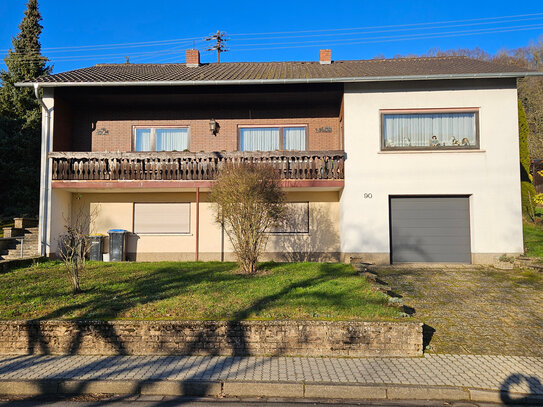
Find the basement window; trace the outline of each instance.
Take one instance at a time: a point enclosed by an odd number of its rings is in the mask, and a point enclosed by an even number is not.
[[[134,130],[133,151],[181,151],[189,149],[189,131],[188,127],[136,127]]]
[[[134,233],[139,234],[190,234],[190,203],[134,203]]]
[[[448,149],[452,150],[463,149],[479,149],[479,115],[478,110],[455,109],[447,109],[442,111],[430,110],[415,110],[381,111],[381,126],[382,130],[381,141],[382,150],[397,150]]]

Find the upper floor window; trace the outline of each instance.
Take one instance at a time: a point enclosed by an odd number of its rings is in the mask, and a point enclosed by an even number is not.
[[[182,151],[189,148],[189,129],[186,127],[136,127],[134,131],[134,151]]]
[[[381,111],[382,129],[382,149],[389,150],[411,149],[415,150],[426,149],[479,149],[478,110],[455,110],[437,112],[425,110],[415,111]]]
[[[240,151],[263,151],[286,150],[306,150],[306,136],[307,132],[305,126],[296,126],[286,127],[281,126],[277,127],[244,127],[240,128]]]

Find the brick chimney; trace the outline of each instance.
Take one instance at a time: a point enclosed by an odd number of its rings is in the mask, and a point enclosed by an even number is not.
[[[331,64],[331,50],[329,49],[321,49],[320,52],[320,64]]]
[[[187,49],[186,52],[186,66],[189,67],[198,67],[200,64],[200,58],[199,51],[194,49]]]

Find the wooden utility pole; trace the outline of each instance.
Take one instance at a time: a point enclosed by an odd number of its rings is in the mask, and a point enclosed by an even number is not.
[[[205,51],[217,51],[217,63],[220,63],[220,53],[228,51],[228,50],[225,45],[226,41],[228,41],[228,39],[225,32],[221,32],[218,29],[216,33],[209,36],[204,40],[209,41],[213,41],[216,43],[209,48]]]

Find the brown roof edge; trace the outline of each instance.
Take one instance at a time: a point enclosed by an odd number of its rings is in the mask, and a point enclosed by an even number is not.
[[[14,86],[23,87],[31,87],[36,83],[42,88],[51,87],[122,86],[185,86],[208,85],[241,85],[274,84],[295,84],[318,83],[342,83],[402,81],[431,80],[464,79],[492,79],[521,78],[531,76],[543,76],[543,72],[533,71],[522,71],[518,72],[490,73],[474,73],[414,75],[388,76],[336,77],[338,78],[305,78],[283,79],[225,80],[201,80],[197,81],[193,80],[189,81],[185,80],[169,81],[129,81],[75,82],[17,82]]]

